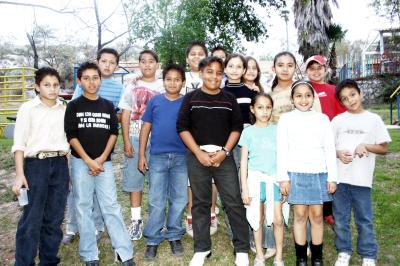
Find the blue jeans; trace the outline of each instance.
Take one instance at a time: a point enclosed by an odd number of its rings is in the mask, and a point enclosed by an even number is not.
[[[19,266],[34,265],[38,247],[39,251],[40,265],[56,265],[61,261],[57,256],[62,237],[62,232],[61,225],[63,220],[66,201],[68,190],[69,176],[67,160],[65,156],[42,159],[25,159],[24,166],[24,172],[29,186],[28,195],[29,204],[24,206],[23,213],[19,221],[16,236],[16,242],[15,265]]]
[[[150,155],[149,166],[149,214],[147,223],[144,229],[144,234],[147,239],[147,245],[158,245],[165,239],[171,241],[180,239],[185,232],[185,229],[182,225],[182,216],[187,203],[187,187],[188,177],[186,163],[186,158],[185,154],[169,153],[163,154],[154,154]],[[165,218],[165,213],[167,200],[168,198],[168,212],[166,222],[166,232],[164,235],[161,231],[164,226]]]
[[[376,259],[377,255],[377,246],[374,234],[372,206],[371,192],[371,188],[351,185],[342,183],[337,185],[337,189],[333,196],[333,214],[335,218],[335,223],[334,227],[335,235],[335,244],[338,252],[352,253],[352,245],[350,224],[352,208],[354,211],[354,215],[358,233],[357,244],[357,253],[363,258],[367,258]]]
[[[125,192],[139,192],[143,191],[145,175],[138,170],[138,165],[139,143],[139,136],[130,135],[130,141],[132,145],[134,150],[134,154],[133,158],[131,158],[124,156],[124,164],[122,180],[122,190]],[[149,152],[150,144],[146,148],[146,157],[149,158]]]
[[[98,260],[98,251],[95,230],[95,226],[92,218],[93,202],[93,195],[96,193],[107,230],[113,247],[123,261],[130,260],[133,256],[133,247],[129,237],[122,217],[121,208],[117,201],[117,195],[113,169],[111,161],[106,161],[103,165],[105,171],[96,176],[90,176],[88,167],[81,158],[72,157],[72,184],[74,187],[74,196],[76,203],[76,213],[80,238],[79,252],[84,261]]]
[[[66,223],[66,233],[71,233],[75,234],[78,233],[78,228],[76,216],[76,207],[74,198],[73,193],[74,188],[72,186],[69,193],[68,194],[67,202],[66,215],[67,220]],[[94,207],[93,205],[93,207],[92,218],[95,224],[95,227],[97,231],[105,231],[104,224],[98,201],[96,194],[95,193],[93,200]]]

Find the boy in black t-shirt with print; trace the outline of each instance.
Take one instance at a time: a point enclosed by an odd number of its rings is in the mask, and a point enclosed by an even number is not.
[[[97,95],[101,82],[101,74],[97,64],[86,62],[79,67],[77,75],[79,84],[83,89],[83,95],[70,102],[67,107],[64,126],[67,138],[71,146],[72,159],[71,163],[72,183],[74,187],[73,191],[76,205],[78,229],[80,236],[79,254],[87,265],[99,265],[99,258],[94,223],[91,215],[93,208],[93,194],[96,193],[107,229],[117,256],[122,261],[122,265],[130,266],[135,265],[133,261],[133,248],[126,229],[121,213],[121,208],[117,201],[117,196],[111,156],[118,134],[118,120],[113,103]]]

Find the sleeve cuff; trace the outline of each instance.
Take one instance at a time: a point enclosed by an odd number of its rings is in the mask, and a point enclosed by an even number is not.
[[[25,146],[21,145],[13,145],[11,151],[13,153],[18,150],[25,151]]]

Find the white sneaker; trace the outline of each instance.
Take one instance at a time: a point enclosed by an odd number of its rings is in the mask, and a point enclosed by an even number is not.
[[[142,219],[137,219],[139,220],[131,220],[131,223],[127,229],[131,240],[133,241],[136,240],[140,240],[142,237],[143,227],[143,223]]]
[[[264,257],[260,258],[256,256],[254,260],[254,262],[253,266],[265,266],[265,261]]]
[[[362,266],[376,266],[376,263],[374,259],[367,258],[363,258],[362,261]]]
[[[235,265],[238,266],[249,266],[249,260],[248,253],[241,252],[237,252],[239,253],[236,253]]]
[[[272,248],[267,248],[266,252],[264,256],[265,259],[268,259],[274,256],[275,256],[276,252],[276,249]]]
[[[274,259],[273,266],[284,266],[284,261],[282,260],[278,261],[277,259],[276,261],[276,256]]]
[[[191,260],[189,266],[203,266],[206,257],[210,257],[211,255],[211,251],[207,251],[203,252],[195,252],[194,255]]]
[[[335,266],[349,266],[349,263],[351,256],[350,254],[344,252],[340,252],[338,255],[338,257],[335,263]]]

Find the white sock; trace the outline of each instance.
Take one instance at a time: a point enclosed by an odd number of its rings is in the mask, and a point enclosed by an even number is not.
[[[137,220],[141,219],[141,207],[131,207],[131,219],[133,220]]]

